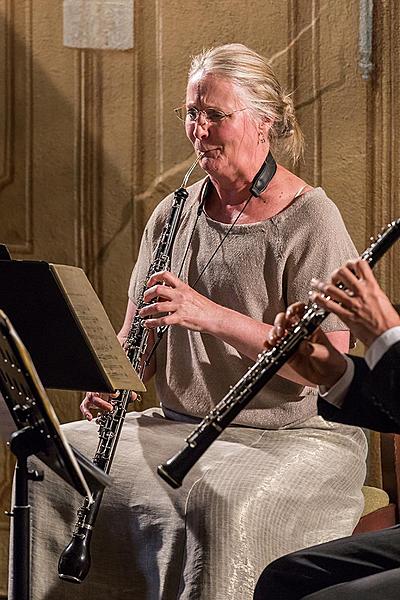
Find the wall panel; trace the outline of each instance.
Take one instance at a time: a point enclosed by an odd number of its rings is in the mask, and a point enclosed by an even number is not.
[[[0,188],[2,200],[0,204],[0,220],[2,224],[2,234],[14,251],[24,253],[32,251],[32,158],[31,138],[32,132],[32,99],[31,95],[32,65],[29,48],[31,41],[31,3],[23,4],[9,0],[1,0],[0,23],[3,51],[0,56],[0,75],[1,79],[0,98]],[[21,39],[26,40],[22,45]]]
[[[368,109],[368,124],[367,141],[368,155],[366,204],[367,208],[367,234],[395,218],[400,216],[400,171],[398,166],[400,158],[400,144],[398,132],[398,126],[400,115],[399,97],[400,89],[400,75],[398,67],[398,58],[400,50],[400,19],[397,6],[393,0],[386,0],[374,4],[374,53],[373,57],[374,69],[371,82]],[[376,268],[380,282],[394,303],[400,304],[400,253],[398,243]]]
[[[358,8],[356,3],[339,2],[328,5],[317,0],[306,3],[292,2],[293,37],[303,32],[292,52],[294,56],[293,79],[294,98],[306,140],[305,162],[298,171],[314,185],[323,185],[328,194],[340,208],[350,232],[358,248],[363,249],[366,217],[365,206],[366,143],[367,117],[367,87],[357,70],[358,34]]]

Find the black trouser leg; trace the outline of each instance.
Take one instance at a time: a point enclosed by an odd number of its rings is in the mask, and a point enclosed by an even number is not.
[[[400,568],[400,527],[396,526],[385,530],[348,537],[309,548],[281,557],[266,567],[259,579],[255,591],[254,600],[298,600],[319,591],[333,586],[384,573],[389,570]],[[322,594],[318,597],[324,598]]]
[[[305,596],[302,600],[398,600],[400,596],[400,568],[397,568],[373,575],[367,577],[363,577],[349,582],[343,583],[321,590],[310,595]]]

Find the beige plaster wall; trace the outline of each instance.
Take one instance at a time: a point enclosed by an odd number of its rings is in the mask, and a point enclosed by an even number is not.
[[[297,169],[312,185],[322,185],[338,205],[359,250],[364,249],[369,235],[398,213],[399,147],[395,129],[399,110],[396,100],[399,81],[395,60],[399,48],[398,17],[394,0],[381,0],[375,3],[375,74],[372,81],[364,83],[358,70],[358,1],[286,0],[202,0],[134,0],[133,50],[84,50],[63,46],[63,6],[61,0],[0,0],[0,237],[0,241],[8,244],[15,258],[32,258],[82,266],[95,286],[116,328],[121,325],[126,301],[126,288],[144,224],[154,207],[164,195],[176,188],[192,159],[191,147],[171,109],[183,100],[189,56],[210,45],[240,40],[270,58],[282,82],[293,92],[307,144],[304,162]],[[397,251],[378,270],[381,280],[396,302],[400,301]],[[3,446],[0,451],[0,508],[8,508],[13,460]],[[57,393],[51,396],[62,421],[79,418],[77,395]],[[5,592],[8,524],[0,510],[0,591]]]

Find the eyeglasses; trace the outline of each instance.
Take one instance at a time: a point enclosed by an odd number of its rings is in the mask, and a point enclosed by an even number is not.
[[[247,107],[235,110],[229,113],[225,113],[224,111],[212,108],[208,109],[200,110],[194,107],[188,108],[185,106],[180,106],[182,107],[175,108],[174,111],[177,116],[181,121],[185,122],[194,123],[202,113],[205,119],[209,123],[217,123],[228,117],[229,117],[235,113],[247,110]]]

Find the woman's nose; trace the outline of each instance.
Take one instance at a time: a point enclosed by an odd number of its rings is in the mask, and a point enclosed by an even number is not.
[[[197,117],[196,121],[194,123],[194,127],[193,134],[197,139],[203,138],[208,135],[208,132],[209,124],[205,116],[202,112],[200,112]]]

